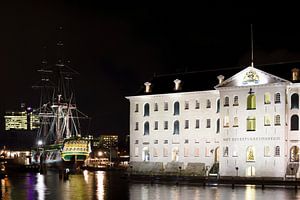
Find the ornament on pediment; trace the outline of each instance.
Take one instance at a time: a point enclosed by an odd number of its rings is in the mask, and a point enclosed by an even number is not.
[[[259,77],[256,72],[257,71],[251,70],[247,72],[246,73],[243,79],[243,84],[254,83],[256,84],[259,83]]]

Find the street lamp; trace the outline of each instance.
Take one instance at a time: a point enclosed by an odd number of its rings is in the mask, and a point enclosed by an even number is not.
[[[235,166],[236,172],[236,176],[238,176],[238,169],[240,168],[236,167]]]
[[[101,151],[100,152],[99,150],[98,155],[100,158],[103,154],[103,152]]]
[[[41,146],[43,144],[42,140],[38,140],[37,144],[39,145],[37,146]]]

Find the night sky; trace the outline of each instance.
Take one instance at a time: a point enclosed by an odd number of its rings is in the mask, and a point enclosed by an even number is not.
[[[125,134],[129,133],[129,101],[124,97],[136,93],[144,82],[149,81],[154,74],[164,74],[187,71],[219,69],[220,68],[244,67],[250,65],[251,44],[250,39],[250,25],[252,21],[256,21],[259,14],[250,9],[224,9],[213,7],[178,6],[174,8],[155,6],[151,6],[136,8],[126,8],[122,5],[107,7],[95,1],[23,1],[23,3],[17,3],[1,4],[0,9],[0,75],[1,93],[0,106],[2,114],[7,110],[13,110],[19,108],[22,102],[32,107],[38,107],[39,97],[39,91],[31,88],[40,78],[36,71],[40,66],[42,59],[46,56],[48,63],[53,65],[56,61],[57,55],[56,43],[60,37],[64,43],[64,56],[66,61],[70,61],[70,66],[81,74],[75,80],[76,96],[77,104],[80,110],[92,118],[90,130],[92,134],[111,133]],[[253,22],[254,44],[254,61],[256,65],[296,61],[300,61],[300,32],[297,26],[283,23],[264,22],[259,24]],[[208,80],[204,77],[198,77],[203,84]],[[2,130],[4,121],[2,116],[1,124]],[[58,31],[59,27],[63,27],[63,31]]]

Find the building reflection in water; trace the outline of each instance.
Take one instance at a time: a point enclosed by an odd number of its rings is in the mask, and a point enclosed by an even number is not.
[[[5,179],[1,179],[1,191],[0,189],[1,193],[1,199],[6,200],[12,199],[11,198],[11,186],[10,182],[8,178],[3,178]]]
[[[35,189],[37,192],[38,200],[43,200],[45,199],[45,195],[46,187],[44,180],[45,182],[44,178],[45,179],[44,175],[41,175],[39,172],[36,176],[37,180],[36,187],[35,185]]]
[[[108,184],[105,180],[106,175],[104,171],[97,171],[96,173],[95,171],[96,183],[97,199],[99,200],[103,200],[105,196],[105,185],[103,184]]]
[[[248,200],[255,200],[256,194],[256,189],[255,185],[246,185],[245,190],[245,198],[243,199]]]

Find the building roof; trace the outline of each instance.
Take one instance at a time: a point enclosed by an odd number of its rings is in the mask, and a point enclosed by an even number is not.
[[[133,96],[160,94],[186,92],[213,90],[219,83],[217,76],[222,75],[227,79],[247,68],[248,67],[237,67],[235,68],[226,68],[201,71],[188,72],[171,74],[161,75],[156,75],[150,80],[151,86],[150,92],[146,93],[145,91],[145,87],[143,84],[136,94],[130,95]],[[300,62],[289,62],[287,63],[281,63],[262,65],[258,65],[254,67],[260,70],[259,71],[268,73],[268,74],[276,76],[280,80],[286,80],[291,81],[292,75],[291,70],[294,68],[300,68]],[[180,85],[181,87],[177,90],[175,90],[175,84],[173,81],[177,79],[181,81]]]

